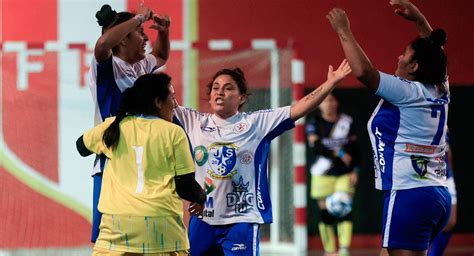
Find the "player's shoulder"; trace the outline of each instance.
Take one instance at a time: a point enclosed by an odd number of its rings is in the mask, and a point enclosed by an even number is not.
[[[190,115],[194,116],[198,118],[207,118],[211,116],[213,114],[201,112],[197,110],[190,108],[182,106],[178,106],[174,109],[175,113],[180,113],[186,115]]]

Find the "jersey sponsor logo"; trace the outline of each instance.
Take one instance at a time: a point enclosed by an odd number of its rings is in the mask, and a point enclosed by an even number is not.
[[[382,134],[378,129],[378,127],[376,127],[375,136],[376,136],[378,141],[376,157],[377,158],[376,165],[381,172],[384,173],[385,171],[385,160],[384,158],[385,144],[382,139]]]
[[[433,172],[437,175],[435,176],[442,177],[446,177],[447,175],[447,170],[445,169],[437,169]]]
[[[254,197],[253,193],[249,193],[248,190],[249,186],[249,182],[245,183],[243,182],[243,178],[241,177],[240,176],[238,184],[232,181],[233,191],[232,193],[227,194],[227,207],[234,207],[235,213],[245,213],[252,208]]]
[[[207,177],[205,177],[204,187],[206,195],[209,195],[214,189],[215,191],[216,186],[213,181],[213,180]]]
[[[428,166],[429,159],[427,157],[411,155],[410,158],[414,169],[418,174],[421,178],[425,176],[428,170],[427,166]]]
[[[213,197],[207,197],[207,198],[204,205],[206,209],[207,208],[213,208]]]
[[[377,157],[376,153],[372,150],[372,154],[373,158],[374,166],[378,166],[377,161]],[[374,168],[374,173],[375,171],[374,177],[375,179],[379,178],[379,175],[378,168]]]
[[[246,250],[247,246],[244,244],[233,244],[233,247],[232,245],[231,251],[235,251]]]
[[[237,154],[236,155],[237,146],[233,143],[213,143],[208,147],[209,157],[208,155],[209,160],[208,161],[210,169],[208,173],[212,178],[219,179],[229,179],[233,177],[237,172],[237,170],[233,168],[236,166]]]
[[[431,154],[435,153],[436,149],[436,147],[432,146],[419,145],[411,144],[407,144],[409,143],[405,144],[405,152],[413,153],[430,154]]]
[[[240,159],[240,163],[246,165],[248,165],[252,163],[253,159],[253,155],[250,151],[244,150],[238,154],[238,158]]]
[[[246,123],[242,122],[235,124],[234,127],[234,131],[238,133],[241,133],[248,129],[248,125]]]
[[[427,101],[432,102],[436,104],[442,105],[450,103],[449,102],[448,94],[446,93],[445,92],[441,98],[427,98]]]
[[[204,132],[212,132],[216,131],[216,127],[203,127],[205,126],[201,127],[201,130]]]
[[[274,109],[263,109],[261,110],[248,112],[249,114],[258,113],[267,113],[274,112]]]
[[[209,218],[213,218],[215,210],[213,208],[213,197],[207,197],[207,198],[204,204],[205,208],[203,212],[203,217]]]
[[[208,159],[208,152],[206,148],[204,146],[200,145],[201,146],[197,146],[194,150],[194,153],[195,161],[198,166],[203,166],[206,162]]]
[[[257,185],[257,193],[256,191],[257,197],[257,207],[262,210],[265,210],[265,207],[262,196],[260,182],[261,178],[262,168],[260,164],[259,167],[259,168],[257,180],[258,180]]]

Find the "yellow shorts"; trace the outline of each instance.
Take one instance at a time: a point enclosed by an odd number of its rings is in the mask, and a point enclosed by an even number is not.
[[[311,198],[318,199],[322,199],[329,196],[335,192],[344,192],[353,193],[354,189],[350,183],[350,174],[345,174],[340,176],[318,175],[312,175],[311,182]]]
[[[171,255],[162,253],[181,252],[187,252],[189,249],[189,242],[186,229],[181,216],[163,216],[155,217],[124,216],[103,214],[100,226],[100,232],[94,247],[94,252],[101,253],[106,252],[106,255],[123,255],[124,252],[133,253],[159,255]],[[96,255],[104,255],[102,254],[93,254]]]
[[[186,251],[175,252],[161,253],[145,253],[147,254],[140,253],[135,253],[123,252],[113,251],[105,249],[94,247],[92,256],[137,256],[141,255],[154,256],[187,256],[190,254]]]

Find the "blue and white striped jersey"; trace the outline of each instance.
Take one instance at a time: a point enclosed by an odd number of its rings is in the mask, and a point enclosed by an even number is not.
[[[290,117],[290,106],[280,108],[264,110],[253,112],[240,112],[224,120],[213,114],[203,113],[179,106],[175,110],[175,116],[187,133],[190,140],[196,167],[195,176],[197,181],[205,190],[208,195],[202,220],[212,225],[222,225],[241,222],[256,223],[272,223],[272,211],[268,186],[267,163],[271,140],[288,130],[294,127],[294,122]]]
[[[439,92],[435,86],[423,84],[380,72],[380,83],[376,94],[382,98],[372,114],[367,126],[372,146],[375,170],[376,188],[383,190],[394,190],[430,186],[446,186],[446,139],[449,96],[449,87],[446,83],[446,92]]]
[[[156,57],[151,54],[146,54],[146,57],[142,60],[134,64],[130,64],[113,55],[104,62],[98,63],[94,57],[92,61],[90,71],[90,87],[95,105],[96,105],[95,116],[95,123],[96,125],[103,122],[107,118],[115,115],[120,103],[122,93],[128,88],[132,87],[136,79],[140,76],[149,73],[151,73],[158,68]]]
[[[89,72],[90,78],[90,87],[95,106],[95,118],[94,123],[97,125],[103,122],[107,118],[115,115],[119,107],[123,92],[128,88],[132,87],[136,79],[140,76],[154,71],[158,68],[155,56],[151,54],[146,54],[146,57],[142,60],[132,65],[113,55],[104,62],[98,63],[96,59],[93,58]],[[106,157],[102,156],[99,161],[95,161],[92,175],[102,172],[105,165]]]

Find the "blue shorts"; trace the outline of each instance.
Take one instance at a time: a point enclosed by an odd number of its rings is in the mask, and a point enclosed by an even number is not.
[[[102,180],[102,174],[104,173],[98,173],[94,175],[93,176],[93,196],[92,223],[92,227],[91,242],[95,243],[98,237],[100,231],[99,228],[101,221],[102,215],[99,211],[98,208],[98,204],[100,196]]]
[[[209,225],[201,219],[193,215],[192,214],[189,224],[189,232],[190,250],[192,256],[204,256],[211,255],[215,256],[222,255],[237,255],[241,256],[248,255],[259,255],[260,225],[255,223],[238,223],[226,225]]]
[[[449,219],[451,208],[451,199],[447,187],[425,187],[403,190],[393,190],[384,192],[384,201],[382,231],[383,236],[382,243],[382,247],[390,249],[402,249],[414,251],[422,251],[427,250],[431,241],[444,227]]]

